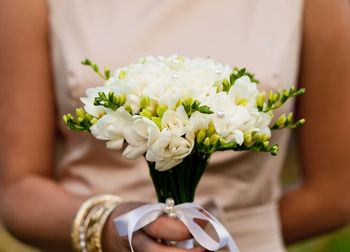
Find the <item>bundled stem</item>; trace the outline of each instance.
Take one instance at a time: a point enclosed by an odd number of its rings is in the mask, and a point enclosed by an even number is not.
[[[173,198],[176,204],[179,204],[187,202],[193,202],[195,194],[195,191],[202,175],[207,165],[210,154],[201,153],[197,151],[194,151],[184,159],[181,163],[174,167],[168,170],[164,171],[157,171],[155,168],[155,162],[147,162],[149,167],[150,173],[157,195],[159,202],[165,202],[167,198]]]

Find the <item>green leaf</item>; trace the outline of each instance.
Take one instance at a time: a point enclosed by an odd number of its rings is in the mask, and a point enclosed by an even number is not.
[[[99,92],[98,94],[99,96],[94,98],[94,105],[99,106],[104,106],[104,107],[112,109],[114,111],[115,111],[120,107],[124,105],[126,100],[125,97],[125,95],[123,94],[119,96],[115,95],[113,91],[110,91],[107,96],[104,92]]]
[[[211,108],[205,105],[202,106],[198,107],[198,111],[205,114],[210,114],[215,113],[209,109]]]
[[[206,114],[210,114],[215,113],[209,109],[211,108],[205,105],[201,106],[200,105],[200,101],[198,100],[192,101],[192,99],[186,99],[182,102],[183,108],[184,106],[185,111],[189,117],[196,111]]]

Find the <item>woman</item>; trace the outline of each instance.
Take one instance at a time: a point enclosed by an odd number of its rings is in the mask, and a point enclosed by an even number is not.
[[[1,212],[3,221],[10,232],[23,241],[47,250],[69,251],[70,245],[70,231],[73,220],[82,203],[93,195],[101,193],[115,193],[130,201],[154,202],[152,187],[143,160],[128,162],[115,153],[107,151],[102,143],[87,135],[67,131],[62,125],[61,116],[80,105],[79,100],[87,87],[101,84],[88,70],[79,66],[80,59],[88,57],[99,63],[109,63],[112,69],[128,64],[145,55],[167,55],[174,53],[191,56],[210,56],[222,63],[243,66],[256,73],[264,89],[286,87],[296,82],[299,68],[299,86],[307,88],[307,94],[298,101],[298,114],[309,121],[298,131],[299,145],[304,178],[299,188],[282,195],[279,206],[278,176],[286,148],[288,132],[279,132],[274,136],[282,150],[274,160],[263,154],[238,154],[226,153],[214,156],[198,190],[198,199],[204,203],[211,200],[224,212],[225,223],[242,251],[284,251],[280,236],[279,210],[284,238],[288,243],[342,226],[350,220],[350,200],[343,196],[350,192],[347,147],[350,140],[346,130],[350,122],[349,116],[350,46],[350,8],[347,0],[289,1],[205,1],[104,1],[49,1],[48,9],[45,0],[18,1],[0,1],[0,82],[2,130],[0,134],[1,186]],[[159,238],[169,240],[184,240],[191,236],[181,223],[162,217],[135,235],[133,242],[136,251],[186,251],[168,247],[153,241]],[[143,203],[122,203],[111,214],[103,230],[102,239],[104,251],[123,251],[127,245],[121,241],[113,224],[113,218]],[[64,139],[65,152],[58,173],[58,181],[54,180],[54,149],[57,126]],[[191,251],[204,251],[198,247]],[[292,109],[292,103],[286,109]]]

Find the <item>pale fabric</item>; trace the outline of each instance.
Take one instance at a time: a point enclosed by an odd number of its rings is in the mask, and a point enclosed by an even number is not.
[[[87,57],[102,67],[107,63],[113,69],[136,62],[140,57],[176,54],[187,56],[212,57],[222,63],[248,68],[261,81],[260,89],[285,88],[296,83],[299,57],[302,12],[303,0],[297,0],[126,0],[49,0],[53,64],[58,108],[58,118],[59,128],[64,138],[64,152],[62,162],[59,168],[59,181],[69,191],[84,195],[90,195],[103,192],[114,193],[129,199],[156,202],[155,194],[145,162],[142,158],[131,161],[123,159],[119,152],[106,150],[104,142],[96,140],[90,134],[68,131],[61,118],[65,114],[82,105],[79,100],[86,88],[104,84],[99,77],[79,62]],[[287,149],[289,131],[275,132],[271,142],[280,144],[280,151],[277,157],[272,157],[266,153],[244,153],[224,152],[215,154],[210,160],[210,164],[197,190],[196,201],[201,204],[211,201],[219,210],[219,214],[236,241],[242,252],[259,251],[285,251],[281,240],[279,219],[276,205],[279,195],[279,174]],[[293,102],[288,102],[284,108],[287,112],[293,109]]]

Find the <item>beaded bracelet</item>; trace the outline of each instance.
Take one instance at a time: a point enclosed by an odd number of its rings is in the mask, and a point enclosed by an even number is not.
[[[102,231],[105,223],[112,211],[119,205],[123,202],[122,198],[118,196],[112,195],[98,195],[91,198],[84,202],[78,211],[73,222],[71,236],[73,251],[80,252],[86,252],[91,251],[102,252],[101,239]]]

